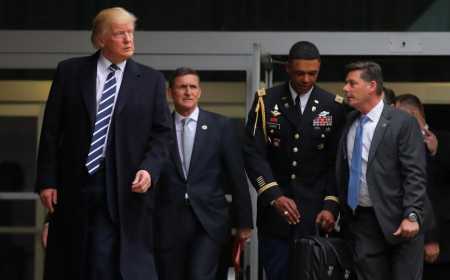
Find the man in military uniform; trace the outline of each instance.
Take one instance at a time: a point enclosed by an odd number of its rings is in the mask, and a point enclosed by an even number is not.
[[[325,231],[331,231],[337,218],[338,208],[334,172],[336,151],[345,115],[342,97],[334,95],[321,89],[315,85],[319,72],[321,63],[319,51],[313,43],[302,41],[293,45],[288,56],[287,70],[290,80],[282,85],[265,90],[259,90],[249,114],[246,130],[245,157],[247,173],[258,194],[258,210],[257,219],[260,253],[268,280],[288,279],[289,243],[293,238],[315,233],[316,223]]]

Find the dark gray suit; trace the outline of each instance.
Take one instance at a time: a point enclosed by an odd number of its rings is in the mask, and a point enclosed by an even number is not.
[[[370,147],[366,177],[370,197],[373,204],[373,208],[362,209],[358,207],[355,213],[347,206],[347,192],[349,176],[349,166],[347,156],[347,136],[350,126],[361,115],[357,111],[350,113],[340,143],[337,160],[337,176],[340,200],[342,204],[343,227],[354,244],[356,271],[360,279],[420,279],[423,254],[423,234],[419,233],[413,240],[406,240],[393,235],[403,220],[409,213],[414,212],[418,215],[421,224],[426,186],[426,163],[424,146],[419,126],[414,118],[389,106],[385,105],[374,133]]]

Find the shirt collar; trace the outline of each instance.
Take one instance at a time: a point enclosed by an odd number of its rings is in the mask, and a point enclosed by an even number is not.
[[[183,116],[176,111],[175,112],[175,121],[178,122],[182,122],[180,121],[186,118],[189,118],[195,121],[196,122],[198,121],[199,111],[199,107],[197,106],[192,113],[188,116],[187,117]]]
[[[289,83],[289,88],[293,102],[295,103],[295,98],[296,98],[298,94],[294,88],[292,86],[290,82]],[[314,86],[312,86],[310,90],[304,94],[299,96],[302,99],[309,99],[309,97],[311,94],[314,88]]]
[[[370,121],[374,122],[378,121],[382,113],[383,109],[385,105],[384,104],[383,99],[381,99],[376,106],[372,108],[373,109],[366,114]]]
[[[107,72],[108,70],[108,69],[112,63],[112,62],[108,60],[108,59],[101,54],[100,54],[98,62],[98,64],[103,71]],[[122,71],[125,69],[126,61],[125,59],[123,62],[116,64],[120,71]]]

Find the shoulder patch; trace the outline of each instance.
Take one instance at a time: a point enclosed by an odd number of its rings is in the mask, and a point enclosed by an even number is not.
[[[258,96],[261,97],[266,95],[266,89],[264,88],[260,89],[257,91]]]
[[[335,102],[342,104],[344,102],[344,98],[342,96],[338,95],[336,95],[334,101],[335,99]]]

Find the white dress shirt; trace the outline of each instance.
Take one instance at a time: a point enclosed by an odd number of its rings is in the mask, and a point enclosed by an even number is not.
[[[300,95],[300,101],[301,109],[302,115],[304,111],[310,96],[312,91],[314,88],[315,87],[311,87],[311,89],[307,92],[304,94]],[[295,98],[299,95],[292,86],[291,83],[289,83],[289,87],[293,102],[295,105]]]
[[[372,202],[369,195],[368,188],[373,186],[368,186],[366,178],[369,153],[373,136],[383,110],[384,106],[383,100],[379,100],[381,101],[367,114],[368,120],[365,124],[363,128],[362,143],[362,149],[361,176],[360,178],[361,182],[358,203],[361,206],[368,207],[372,207]],[[360,118],[357,118],[351,126],[347,135],[347,151],[348,161],[349,167],[351,164],[352,156],[357,124]]]

